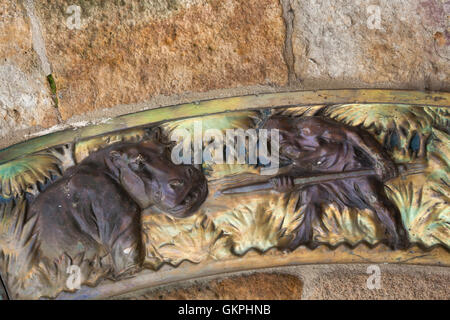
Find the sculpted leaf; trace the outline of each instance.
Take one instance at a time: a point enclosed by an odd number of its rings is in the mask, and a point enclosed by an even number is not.
[[[304,106],[292,107],[286,108],[274,109],[272,114],[274,115],[293,116],[314,116],[317,114],[327,106],[324,105],[316,105],[312,106]]]
[[[429,190],[416,184],[418,181],[415,183],[411,182],[407,183],[398,182],[387,188],[389,195],[399,208],[406,228],[407,228],[410,241],[420,243],[426,246],[432,246],[436,244],[442,244],[446,246],[450,246],[449,238],[450,234],[450,209],[447,202],[426,197],[425,194]]]
[[[246,253],[249,249],[255,249],[264,252],[274,247],[286,247],[295,231],[301,224],[303,217],[302,208],[297,208],[297,198],[286,196],[272,196],[264,196],[260,201],[253,201],[247,204],[240,205],[226,212],[215,220],[216,225],[227,235],[229,235],[232,243],[233,252],[239,255]]]
[[[215,228],[213,222],[204,217],[199,216],[193,225],[189,230],[181,230],[169,243],[164,243],[157,248],[158,253],[160,254],[164,261],[174,265],[178,265],[184,260],[188,260],[195,263],[198,263],[208,258],[211,254],[215,255],[220,254],[214,246],[216,242],[220,239],[222,235],[220,231]]]
[[[423,107],[425,112],[429,114],[434,120],[433,124],[435,128],[442,130],[447,130],[447,133],[450,127],[450,108],[446,107]]]
[[[119,142],[136,142],[141,140],[145,135],[145,130],[141,129],[133,129],[129,130],[126,130],[107,135],[102,136],[87,140],[78,142],[75,146],[75,151],[74,149],[76,163],[80,163],[84,159],[94,152],[109,145]]]
[[[413,144],[417,144],[416,151],[418,157],[422,157],[425,153],[426,141],[431,133],[431,129],[435,119],[432,115],[421,107],[406,105],[383,105],[373,104],[369,105],[352,104],[348,105],[343,105],[331,106],[325,110],[324,115],[349,125],[354,126],[359,126],[369,131],[375,135],[380,143],[382,143],[389,148],[399,148],[406,154],[409,147]]]
[[[32,188],[39,183],[43,184],[47,181],[51,179],[52,175],[59,175],[61,171],[59,166],[61,162],[59,159],[52,155],[47,153],[38,153],[14,160],[10,162],[0,165],[0,186],[1,196],[5,198],[18,197],[22,195],[28,188]]]
[[[319,242],[328,243],[334,246],[346,242],[355,245],[361,241],[365,241],[371,244],[376,244],[383,236],[383,230],[380,226],[374,213],[369,210],[360,210],[352,208],[347,208],[339,209],[336,205],[332,204],[325,209],[321,221],[317,221],[314,227],[314,238]]]

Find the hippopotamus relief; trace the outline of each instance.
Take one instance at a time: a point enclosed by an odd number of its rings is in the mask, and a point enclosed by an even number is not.
[[[402,225],[400,212],[385,194],[383,182],[397,176],[397,169],[395,164],[379,143],[369,134],[363,130],[345,125],[330,119],[316,116],[312,117],[293,118],[286,116],[273,116],[265,123],[264,128],[269,129],[278,129],[280,137],[279,146],[280,161],[290,162],[290,172],[285,176],[275,178],[271,181],[277,191],[290,191],[296,188],[293,182],[294,177],[311,175],[317,173],[336,173],[348,171],[374,168],[377,175],[333,181],[300,187],[301,198],[298,204],[298,208],[305,205],[305,217],[302,224],[297,231],[296,236],[290,245],[291,250],[301,244],[311,244],[313,240],[312,235],[312,225],[315,220],[320,218],[322,205],[332,203],[342,206],[373,210],[381,224],[385,227],[387,242],[392,248],[400,248],[406,246],[408,242],[405,230]]]
[[[44,191],[31,203],[28,218],[37,215],[37,231],[40,241],[40,248],[43,255],[54,260],[65,254],[71,257],[83,254],[85,259],[92,259],[97,256],[107,259],[112,266],[111,274],[114,279],[140,269],[144,259],[144,248],[141,232],[141,211],[152,206],[156,207],[161,211],[178,218],[190,216],[204,201],[208,192],[206,180],[201,171],[190,165],[176,165],[171,162],[170,155],[166,146],[158,142],[151,141],[138,143],[119,143],[93,153],[79,164],[67,170],[63,176]]]

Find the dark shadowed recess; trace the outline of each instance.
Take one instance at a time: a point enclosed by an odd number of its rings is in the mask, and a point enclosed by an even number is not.
[[[3,282],[1,274],[0,275],[0,300],[9,300],[5,285],[4,286],[4,282]]]

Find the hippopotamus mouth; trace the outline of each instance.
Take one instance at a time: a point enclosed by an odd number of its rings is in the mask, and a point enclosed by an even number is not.
[[[175,207],[168,208],[164,211],[166,211],[173,216],[182,218],[187,217],[193,214],[204,201],[207,195],[206,186],[206,181],[205,183],[193,186],[190,189],[186,195]]]

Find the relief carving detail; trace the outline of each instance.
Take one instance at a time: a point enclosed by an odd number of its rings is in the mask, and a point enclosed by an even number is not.
[[[408,254],[408,248],[420,248],[426,251],[439,246],[448,250],[450,244],[449,179],[448,108],[402,105],[353,105],[294,106],[261,110],[250,110],[172,121],[114,132],[41,150],[0,164],[0,274],[11,298],[53,298],[79,291],[68,283],[70,266],[77,266],[82,288],[95,287],[107,281],[117,282],[140,276],[142,271],[157,272],[164,263],[178,269],[185,262],[203,265],[217,261],[227,263],[255,256],[276,260],[284,254],[300,257],[323,255],[323,261],[332,262],[342,243],[352,250],[366,243],[368,252],[375,246],[382,252]],[[267,140],[279,146],[279,171],[271,175],[261,175],[262,163],[228,163],[174,164],[171,153],[174,147],[169,137],[176,127],[192,132],[194,121],[201,121],[204,128],[214,128],[224,133],[229,129],[278,130],[279,142]],[[218,140],[210,137],[201,139],[202,148]]]

